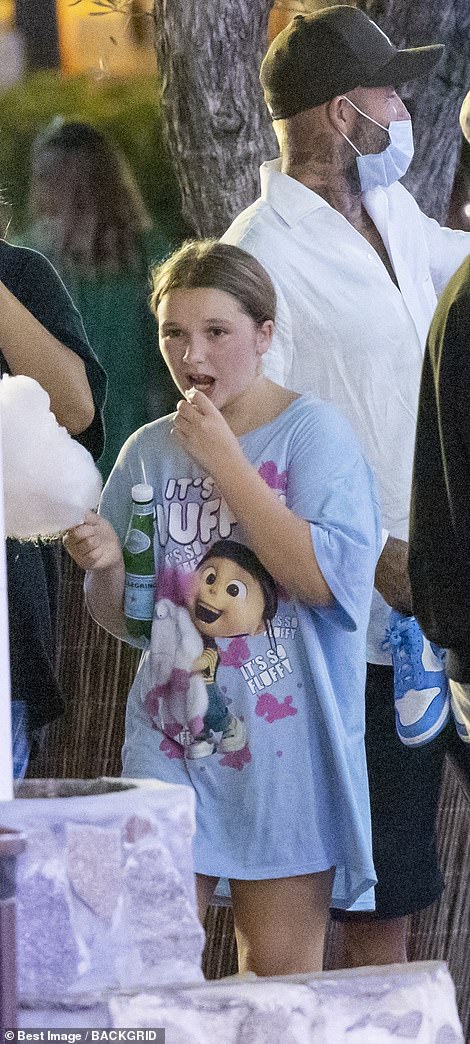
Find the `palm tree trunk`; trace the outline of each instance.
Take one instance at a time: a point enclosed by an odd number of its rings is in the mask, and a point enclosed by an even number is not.
[[[26,60],[28,71],[44,68],[58,68],[60,64],[59,41],[55,0],[15,0],[15,24],[24,41]]]

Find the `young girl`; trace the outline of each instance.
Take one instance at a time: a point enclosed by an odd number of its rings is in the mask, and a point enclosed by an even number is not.
[[[188,242],[153,273],[152,309],[158,321],[161,352],[182,395],[176,413],[139,429],[125,444],[103,492],[99,515],[91,514],[65,538],[70,553],[86,572],[87,601],[92,615],[106,630],[138,646],[126,632],[123,610],[124,570],[122,551],[131,512],[131,487],[140,481],[153,485],[157,522],[155,542],[157,590],[168,586],[177,573],[194,582],[187,606],[215,647],[217,686],[234,721],[234,743],[206,717],[199,738],[158,729],[145,701],[150,651],[146,649],[129,696],[123,757],[124,774],[192,785],[196,793],[197,827],[194,852],[200,913],[203,918],[220,875],[230,879],[240,967],[264,975],[321,971],[325,927],[331,896],[336,907],[373,908],[374,871],[372,862],[364,732],[365,639],[379,540],[379,516],[370,472],[349,425],[327,404],[286,390],[262,376],[262,359],[270,345],[275,319],[275,292],[267,273],[251,255],[226,243]],[[244,569],[236,555],[202,558],[222,539],[244,545],[277,587],[271,614],[256,589],[250,591],[251,568]],[[194,757],[193,740],[206,745]]]

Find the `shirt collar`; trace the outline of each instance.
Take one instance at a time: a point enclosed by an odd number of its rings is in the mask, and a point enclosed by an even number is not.
[[[260,168],[261,196],[281,217],[287,225],[292,226],[308,213],[324,207],[332,209],[328,203],[318,194],[300,182],[281,172],[281,158],[262,163]]]

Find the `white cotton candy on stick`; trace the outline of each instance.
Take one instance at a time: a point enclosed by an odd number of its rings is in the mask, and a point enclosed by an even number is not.
[[[57,536],[83,521],[85,512],[96,507],[102,487],[102,478],[89,452],[60,425],[51,411],[49,394],[31,377],[4,375],[0,382],[0,414],[2,431],[5,535],[22,539]]]

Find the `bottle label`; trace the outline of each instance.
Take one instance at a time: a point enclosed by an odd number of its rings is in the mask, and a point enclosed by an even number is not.
[[[146,503],[140,502],[133,502],[133,514],[140,516],[153,515],[154,511],[154,505],[153,500]]]
[[[126,541],[125,546],[129,553],[134,554],[138,554],[147,550],[151,545],[151,541],[148,535],[140,530],[132,528],[130,531]]]
[[[155,579],[154,575],[142,576],[126,572],[125,579],[124,606],[124,615],[129,618],[137,620],[152,620],[153,616],[155,591]]]

